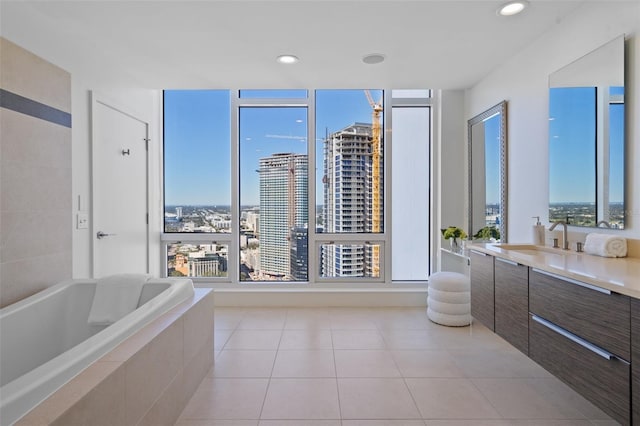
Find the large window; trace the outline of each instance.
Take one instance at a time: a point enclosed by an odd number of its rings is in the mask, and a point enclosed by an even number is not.
[[[230,108],[229,91],[201,90],[191,91],[164,91],[164,168],[165,232],[230,232],[231,181],[230,160]]]
[[[239,119],[240,129],[240,281],[308,281],[307,231],[309,210],[308,201],[307,108],[270,107],[241,107]]]
[[[347,282],[388,283],[394,280],[424,280],[428,274],[421,272],[408,274],[412,264],[428,265],[429,132],[430,120],[428,92],[397,91],[411,100],[411,110],[395,111],[399,146],[393,150],[401,163],[411,159],[413,166],[394,176],[399,199],[390,206],[389,152],[387,147],[393,136],[384,121],[390,121],[393,101],[389,91],[370,90],[179,90],[165,91],[164,100],[164,241],[167,275],[186,276],[209,282],[219,281],[248,283],[301,282],[321,285]],[[390,273],[391,261],[384,256],[390,252],[392,230],[387,220],[392,210],[400,218],[392,223],[399,233],[392,239],[405,261],[392,263],[398,272]],[[408,224],[409,216],[421,218]],[[417,191],[406,191],[412,185]]]

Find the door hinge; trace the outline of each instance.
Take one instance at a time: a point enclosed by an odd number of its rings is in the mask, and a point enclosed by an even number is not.
[[[148,152],[149,146],[149,144],[150,140],[151,139],[147,138],[142,139],[145,141],[145,148]]]
[[[149,222],[149,213],[146,213],[146,223],[148,226]]]

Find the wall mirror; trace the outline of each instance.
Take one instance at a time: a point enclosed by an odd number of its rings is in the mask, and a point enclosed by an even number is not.
[[[549,221],[561,220],[576,226],[595,227],[599,224],[616,229],[624,229],[625,223],[624,192],[625,113],[624,98],[624,36],[620,36],[550,75],[549,84]]]
[[[495,227],[499,232],[499,237],[496,241],[507,242],[507,152],[507,104],[505,100],[478,115],[468,121],[469,195],[469,237],[474,236],[485,227]],[[484,239],[495,235],[485,234]]]

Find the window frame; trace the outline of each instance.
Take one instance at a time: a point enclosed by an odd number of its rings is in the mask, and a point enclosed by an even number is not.
[[[383,233],[316,233],[316,143],[323,143],[316,140],[316,91],[320,88],[307,88],[307,98],[240,98],[240,89],[229,89],[230,99],[230,125],[231,233],[164,233],[164,213],[160,238],[161,274],[166,277],[168,273],[167,249],[169,245],[183,243],[198,244],[224,244],[228,246],[227,277],[190,277],[196,285],[205,287],[258,288],[276,288],[281,287],[301,289],[312,288],[355,288],[364,287],[397,288],[399,283],[392,281],[391,262],[393,249],[391,245],[391,205],[391,157],[392,131],[392,108],[413,106],[434,108],[435,103],[433,91],[427,90],[429,97],[393,98],[393,88],[375,88],[383,91],[384,104],[382,133],[384,138],[383,163]],[[242,107],[301,107],[307,109],[308,196],[309,200],[308,213],[308,281],[240,281],[240,139],[239,116]],[[322,277],[319,264],[320,246],[331,242],[346,244],[375,244],[380,246],[380,277]],[[163,170],[161,205],[163,213],[165,208],[164,192],[165,178]],[[433,145],[434,128],[430,123],[429,145]],[[162,101],[162,134],[164,134],[164,91]],[[433,261],[431,252],[428,261],[431,265]],[[164,167],[164,151],[160,166]],[[433,109],[429,116],[433,122]],[[429,210],[433,209],[430,199]],[[423,287],[424,283],[420,282],[419,287]]]

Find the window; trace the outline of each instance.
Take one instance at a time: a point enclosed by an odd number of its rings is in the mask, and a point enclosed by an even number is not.
[[[430,211],[429,207],[430,147],[430,107],[426,106],[410,105],[412,106],[394,106],[392,110],[393,129],[392,162],[391,172],[392,180],[392,245],[394,253],[392,260],[392,280],[397,281],[405,281],[426,280],[429,275],[429,240]]]
[[[624,201],[624,173],[625,169],[624,152],[624,117],[625,113],[624,96],[624,87],[616,86],[611,86],[609,89],[609,110],[608,125],[609,129],[608,142],[609,155],[608,174],[609,178],[607,196],[605,200],[606,207],[604,219],[608,221],[611,227],[617,229],[624,229],[625,222]]]
[[[308,200],[307,108],[263,107],[241,107],[240,114],[240,281],[308,281],[307,231],[308,225]]]
[[[229,91],[203,90],[165,91],[164,96],[164,207],[165,232],[230,232],[231,181],[230,162],[230,120]]]
[[[401,220],[393,221],[398,233],[393,239],[397,247],[422,245],[428,254],[428,177],[430,113],[424,97],[429,91],[394,91],[394,95],[418,108],[394,111],[399,146],[392,151],[398,156],[400,172],[403,159],[412,159],[416,164],[393,177],[398,198],[393,207],[387,204],[389,166],[387,145],[392,133],[385,133],[385,119],[390,121],[392,100],[383,90],[326,90],[169,90],[164,92],[164,207],[165,227],[163,235],[167,275],[192,277],[197,280],[262,284],[283,282],[315,284],[361,282],[366,284],[426,278],[427,273],[415,278],[402,273],[387,274],[392,263],[385,256],[391,241],[386,211],[392,208]],[[414,264],[429,265],[423,250],[399,250],[406,262],[392,264],[399,272]],[[406,208],[407,203],[425,212],[420,221],[411,222],[400,213],[415,214],[415,210]],[[425,180],[416,186],[414,179],[418,171]]]

